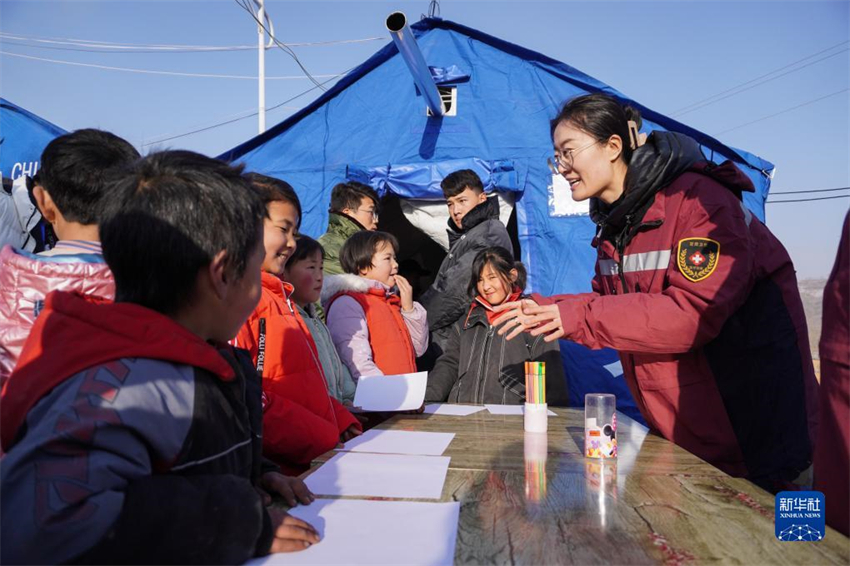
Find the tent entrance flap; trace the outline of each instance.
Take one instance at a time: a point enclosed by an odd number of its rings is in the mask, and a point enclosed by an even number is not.
[[[463,169],[471,169],[479,175],[486,191],[521,192],[525,186],[512,160],[487,160],[476,158],[464,158],[434,162],[399,164],[391,164],[379,166],[348,165],[346,175],[349,180],[361,182],[372,187],[382,196],[389,193],[408,199],[435,200],[445,200],[439,183],[452,172]]]

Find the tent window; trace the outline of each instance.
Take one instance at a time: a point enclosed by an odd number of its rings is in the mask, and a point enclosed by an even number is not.
[[[548,195],[549,217],[565,217],[589,215],[589,199],[580,202],[574,201],[571,195],[570,187],[566,180],[559,174],[553,174],[551,178],[551,183],[548,187]]]
[[[445,116],[457,116],[457,87],[449,87],[437,86],[440,97],[446,110]],[[426,107],[426,116],[432,116],[430,109]]]

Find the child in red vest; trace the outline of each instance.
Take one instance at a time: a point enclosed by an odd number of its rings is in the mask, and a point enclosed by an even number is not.
[[[413,290],[407,280],[397,274],[398,268],[396,257],[398,242],[393,235],[382,232],[361,231],[352,235],[340,249],[340,263],[346,274],[327,277],[322,293],[322,300],[332,338],[342,360],[348,367],[355,380],[364,375],[390,375],[416,372],[415,358],[423,354],[428,346],[427,314],[424,308],[413,300]]]
[[[264,222],[265,257],[262,266],[262,294],[258,305],[237,335],[236,345],[249,351],[258,372],[262,375],[264,397],[263,436],[264,455],[279,464],[284,472],[295,475],[306,470],[314,458],[359,434],[362,429],[356,418],[338,401],[329,396],[316,345],[291,296],[294,290],[293,286],[281,279],[288,258],[295,249],[295,235],[301,219],[300,203],[293,189],[285,182],[258,174],[249,174],[248,178],[266,206],[267,216]]]

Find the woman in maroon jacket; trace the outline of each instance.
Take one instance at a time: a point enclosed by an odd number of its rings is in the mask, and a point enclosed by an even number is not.
[[[828,524],[846,535],[850,532],[850,213],[845,218],[838,252],[833,269],[824,290],[822,331],[820,343],[821,383],[820,398],[823,415],[815,456],[815,488],[825,494],[826,518]]]
[[[496,322],[510,338],[525,330],[550,340],[565,338],[592,348],[613,348],[619,351],[627,382],[647,423],[667,438],[732,475],[745,476],[773,492],[784,488],[810,468],[817,417],[817,392],[804,315],[791,259],[779,241],[742,205],[741,193],[754,190],[748,178],[729,161],[719,166],[707,162],[695,140],[676,133],[655,131],[648,137],[638,133],[641,123],[639,113],[606,95],[594,94],[570,100],[551,124],[555,155],[549,165],[567,180],[574,200],[590,200],[591,218],[599,225],[594,245],[599,251],[592,293],[528,300],[501,307],[506,312]]]

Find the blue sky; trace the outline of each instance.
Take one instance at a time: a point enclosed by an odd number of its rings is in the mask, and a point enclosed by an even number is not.
[[[610,85],[647,106],[777,164],[772,192],[850,187],[850,3],[844,2],[676,2],[448,1],[441,2],[441,16],[552,56]],[[256,80],[189,77],[122,72],[0,55],[0,95],[65,128],[98,127],[113,131],[145,150],[160,146],[181,147],[215,155],[252,137],[257,131],[256,117],[158,144],[157,140],[243,116],[257,108]],[[256,25],[234,0],[156,1],[3,1],[0,5],[0,29],[4,34],[135,44],[204,45],[257,45]],[[314,0],[307,2],[266,0],[279,40],[289,43],[318,42],[382,37],[373,42],[292,47],[313,75],[337,74],[357,65],[389,41],[383,22],[389,13],[400,8],[413,20],[428,9],[428,1],[337,2]],[[79,52],[80,46],[15,40],[6,35],[0,41],[0,51],[41,58],[105,66],[185,73],[257,76],[257,50],[202,53]],[[767,224],[789,249],[801,278],[822,278],[829,274],[850,198],[793,204],[767,204]],[[291,98],[313,86],[305,79],[267,81],[267,107]],[[301,72],[290,57],[277,48],[267,53],[267,76],[297,76]],[[317,96],[315,90],[267,114],[269,128]],[[733,95],[681,115],[689,106],[743,84]]]

